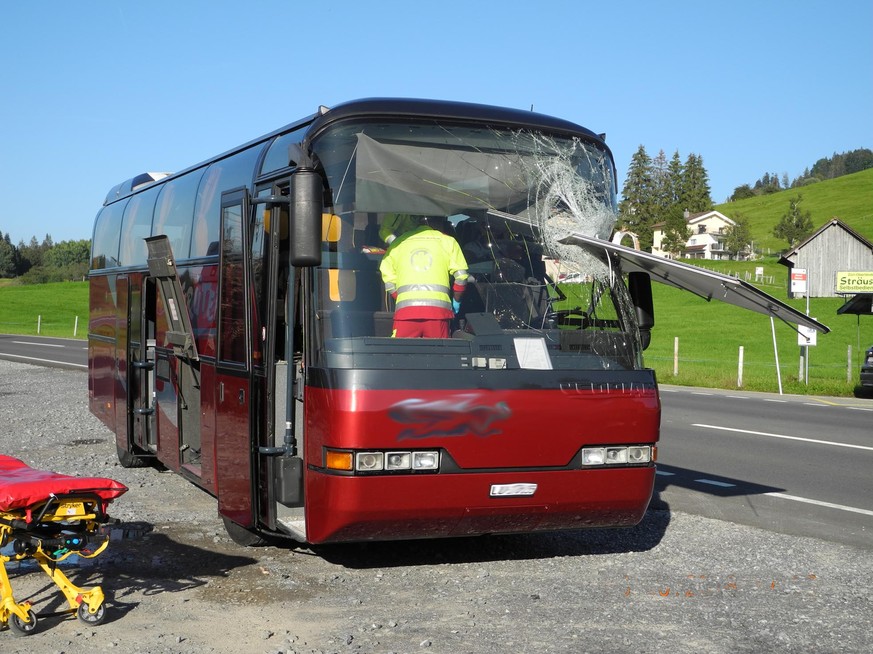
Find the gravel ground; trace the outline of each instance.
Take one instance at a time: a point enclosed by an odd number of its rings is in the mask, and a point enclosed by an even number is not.
[[[31,653],[113,652],[118,654],[419,652],[504,654],[511,652],[702,652],[873,652],[871,575],[873,552],[817,540],[793,537],[671,511],[651,511],[637,528],[450,540],[335,546],[310,550],[290,543],[247,549],[236,546],[225,535],[212,498],[172,473],[151,469],[124,469],[117,465],[113,437],[87,410],[87,374],[0,361],[0,453],[16,456],[36,468],[71,474],[113,477],[131,490],[111,506],[111,515],[121,521],[108,550],[95,559],[63,563],[63,570],[81,587],[101,584],[107,596],[108,620],[101,626],[88,626],[61,612],[67,603],[32,562],[7,564],[16,600],[31,599],[40,618],[36,633],[22,638],[0,630],[2,654]]]

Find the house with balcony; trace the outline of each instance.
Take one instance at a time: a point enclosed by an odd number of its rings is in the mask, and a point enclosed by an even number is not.
[[[688,237],[683,250],[679,256],[683,258],[718,260],[726,260],[731,258],[731,253],[726,250],[725,245],[727,234],[727,228],[737,224],[732,219],[717,211],[712,210],[707,212],[697,213],[690,213],[686,211],[684,215],[688,230]],[[665,233],[666,223],[659,223],[653,226],[653,239],[652,254],[666,258],[670,258],[674,256],[662,248]],[[748,253],[741,253],[739,258],[743,259],[747,258]]]

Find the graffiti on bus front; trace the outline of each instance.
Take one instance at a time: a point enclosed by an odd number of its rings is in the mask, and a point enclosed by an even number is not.
[[[494,423],[508,419],[512,414],[508,405],[501,401],[492,405],[476,403],[481,397],[476,394],[461,394],[453,397],[434,400],[411,398],[394,404],[389,410],[390,417],[397,422],[410,425],[399,433],[398,440],[419,439],[431,437],[460,436],[472,435],[482,438],[498,435],[502,432]]]

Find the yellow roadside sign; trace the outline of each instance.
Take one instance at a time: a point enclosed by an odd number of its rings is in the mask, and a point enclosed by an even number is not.
[[[848,271],[844,272],[837,272],[836,276],[835,293],[848,293],[873,292],[873,271]]]

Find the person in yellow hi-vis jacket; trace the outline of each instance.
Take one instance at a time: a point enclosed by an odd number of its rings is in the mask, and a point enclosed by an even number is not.
[[[389,246],[379,266],[386,291],[396,299],[393,327],[393,337],[404,337],[448,338],[450,334],[450,321],[460,308],[460,300],[466,286],[468,275],[467,264],[458,242],[452,237],[432,228],[423,217],[420,225],[398,236]]]
[[[401,214],[395,213],[386,215],[379,229],[379,235],[381,239],[386,245],[390,245],[397,237],[413,229],[419,225],[419,220],[414,216],[407,214]]]

